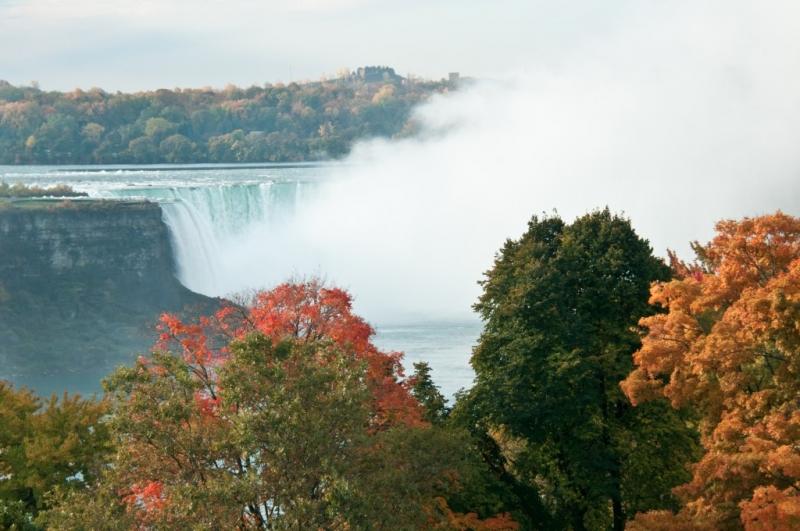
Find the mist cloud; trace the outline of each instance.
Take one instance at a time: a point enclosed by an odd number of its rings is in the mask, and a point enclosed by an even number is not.
[[[567,220],[605,205],[630,217],[637,231],[663,256],[669,247],[687,256],[689,240],[710,238],[715,220],[782,210],[800,215],[800,39],[800,12],[793,2],[773,3],[769,9],[728,1],[700,9],[689,3],[651,6],[632,17],[630,27],[584,49],[549,69],[527,69],[433,100],[416,113],[424,133],[417,139],[362,143],[313,200],[305,202],[296,224],[268,237],[257,231],[228,251],[229,278],[277,281],[291,274],[324,274],[332,281],[349,287],[357,297],[359,309],[372,320],[467,315],[479,291],[477,282],[506,237],[519,237],[531,215],[555,210]]]

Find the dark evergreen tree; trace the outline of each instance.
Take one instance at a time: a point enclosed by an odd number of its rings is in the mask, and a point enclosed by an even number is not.
[[[654,312],[648,303],[650,283],[670,278],[668,266],[654,256],[648,242],[637,235],[627,219],[611,214],[608,209],[585,215],[569,226],[556,216],[532,219],[522,239],[506,242],[482,284],[484,292],[475,306],[486,324],[471,361],[476,374],[476,385],[463,399],[475,426],[480,426],[489,444],[496,445],[503,471],[526,499],[522,502],[537,510],[528,512],[541,526],[576,529],[623,529],[626,518],[641,510],[673,506],[670,489],[687,478],[683,464],[689,461],[695,449],[694,435],[681,416],[660,402],[633,408],[618,385],[632,369],[632,354],[640,345],[639,319]],[[544,505],[548,514],[543,520],[539,504]]]
[[[413,363],[414,373],[411,379],[413,383],[412,390],[413,395],[423,408],[424,412],[424,419],[433,424],[440,424],[446,420],[448,414],[447,401],[434,383],[432,378],[430,365],[425,361]]]

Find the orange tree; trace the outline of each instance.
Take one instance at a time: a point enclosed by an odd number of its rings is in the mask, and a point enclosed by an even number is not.
[[[633,529],[800,529],[800,220],[778,212],[773,215],[717,223],[717,235],[707,246],[694,245],[699,261],[689,265],[672,260],[681,278],[653,285],[651,302],[663,306],[669,312],[644,318],[641,324],[650,329],[634,359],[636,367],[621,386],[635,404],[666,396],[676,408],[689,404],[699,411],[704,456],[692,467],[692,480],[676,490],[686,504],[678,514],[655,512],[638,515]]]

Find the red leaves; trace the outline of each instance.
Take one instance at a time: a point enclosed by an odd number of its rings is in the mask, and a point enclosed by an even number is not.
[[[124,497],[123,501],[132,508],[135,507],[140,509],[147,513],[158,511],[164,508],[166,501],[163,491],[163,484],[158,481],[150,481],[152,482],[139,483],[132,486],[130,494]]]
[[[298,284],[283,284],[270,291],[258,293],[244,326],[239,328],[239,333],[247,331],[249,325],[268,336],[276,338],[290,337],[304,341],[329,339],[342,348],[351,349],[355,355],[367,363],[368,383],[373,392],[375,404],[375,426],[381,426],[399,423],[410,425],[419,425],[423,423],[419,406],[401,379],[403,375],[401,363],[402,353],[382,353],[369,341],[375,332],[364,320],[352,313],[352,298],[346,291],[336,288],[325,288],[317,279]]]
[[[368,368],[367,374],[368,384],[373,393],[374,399],[375,416],[374,423],[375,427],[382,427],[394,424],[403,424],[409,426],[421,426],[427,423],[423,421],[421,407],[410,392],[410,386],[408,382],[398,380],[403,374],[401,363],[402,353],[382,353],[370,344],[368,349],[362,355],[367,362]]]
[[[213,355],[207,344],[208,340],[206,333],[212,322],[206,317],[201,317],[196,324],[185,324],[176,315],[164,313],[160,318],[160,322],[157,328],[161,333],[156,347],[166,349],[172,342],[180,345],[183,355],[187,362],[200,365],[205,365],[211,362]]]
[[[220,403],[220,399],[218,396],[214,397],[210,396],[207,392],[197,392],[194,397],[195,403],[202,416],[207,417],[214,417],[216,414]]]
[[[403,381],[402,353],[383,353],[369,341],[375,332],[367,322],[352,313],[352,298],[346,291],[336,288],[325,288],[318,279],[301,283],[284,283],[271,290],[257,293],[250,308],[228,305],[219,310],[212,318],[201,317],[197,323],[187,324],[172,314],[162,314],[159,326],[161,333],[158,347],[166,349],[172,345],[178,346],[187,362],[197,366],[204,376],[209,376],[207,369],[215,363],[224,363],[227,341],[241,337],[256,330],[276,340],[289,338],[304,342],[308,341],[329,340],[342,348],[350,350],[367,364],[367,380],[374,397],[373,430],[396,424],[415,426],[424,424],[420,407],[410,392],[408,384]],[[212,414],[217,403],[208,398],[198,398],[198,406],[205,414]],[[213,348],[211,343],[220,343],[219,347]]]
[[[323,287],[319,281],[313,280],[300,284],[282,284],[272,290],[257,294],[249,316],[254,328],[271,337],[292,337],[302,340],[312,340],[328,338],[340,345],[348,345],[357,352],[362,352],[368,348],[370,338],[374,333],[373,329],[362,319],[352,314],[352,301],[348,292],[335,288],[331,289]]]

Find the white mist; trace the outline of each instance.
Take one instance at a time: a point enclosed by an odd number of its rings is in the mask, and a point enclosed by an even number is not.
[[[225,249],[224,277],[230,290],[280,281],[288,276],[321,274],[355,293],[359,312],[376,321],[467,316],[479,292],[478,281],[506,237],[519,237],[531,215],[554,210],[567,219],[606,205],[629,216],[638,232],[663,256],[669,247],[688,257],[688,241],[709,239],[716,220],[781,210],[800,215],[800,5],[786,1],[761,7],[744,2],[717,2],[704,8],[687,3],[645,3],[629,18],[629,29],[590,43],[547,68],[531,68],[435,99],[417,112],[423,135],[416,139],[371,142],[359,145],[343,166],[331,169],[331,179],[298,206],[296,218],[279,232],[254,229]]]

